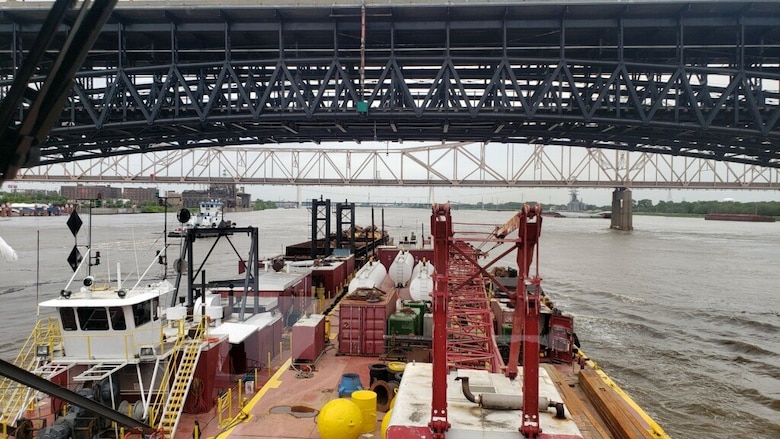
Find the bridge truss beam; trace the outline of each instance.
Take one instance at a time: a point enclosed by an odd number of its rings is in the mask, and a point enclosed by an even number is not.
[[[565,60],[486,60],[482,62],[444,57],[432,66],[401,67],[398,57],[373,71],[364,98],[358,90],[355,67],[340,59],[306,60],[304,67],[281,61],[271,66],[251,66],[228,63],[192,66],[177,65],[140,71],[119,70],[79,77],[59,123],[41,149],[41,165],[104,156],[219,145],[384,141],[460,140],[615,148],[780,167],[779,93],[762,88],[763,84],[780,82],[780,74],[698,69],[679,66],[631,66],[625,63],[594,64]],[[366,112],[356,110],[365,101]],[[711,84],[726,79],[724,86]]]
[[[562,1],[513,7],[484,4],[476,7],[458,3],[420,7],[374,5],[361,17],[360,7],[219,7],[136,9],[119,5],[87,59],[56,125],[39,149],[40,164],[47,165],[110,156],[218,146],[378,141],[462,141],[562,145],[657,153],[780,168],[780,5],[759,0],[754,2],[655,2],[645,5],[625,5],[620,2],[569,5]],[[34,6],[9,3],[13,10],[0,20],[0,51],[13,55],[0,62],[0,95],[10,87],[19,51],[37,28]],[[28,88],[31,94],[42,86],[34,77]],[[23,117],[28,108],[21,105],[17,114]]]
[[[142,184],[165,183],[175,184],[233,183],[245,185],[313,185],[491,187],[657,188],[670,189],[780,189],[780,169],[706,159],[673,156],[643,152],[574,147],[491,143],[454,142],[432,145],[401,145],[364,144],[351,148],[335,145],[280,147],[268,145],[249,147],[217,147],[181,150],[151,151],[142,155],[111,156],[42,166],[22,170],[17,179],[21,181],[75,183]]]

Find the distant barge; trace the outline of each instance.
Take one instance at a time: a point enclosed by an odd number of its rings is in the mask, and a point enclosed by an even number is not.
[[[760,222],[776,222],[776,217],[768,215],[748,214],[731,214],[714,213],[705,215],[705,220],[735,221]]]

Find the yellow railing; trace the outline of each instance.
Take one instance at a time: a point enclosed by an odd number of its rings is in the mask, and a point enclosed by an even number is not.
[[[236,386],[228,389],[217,398],[217,408],[218,424],[220,429],[224,429],[234,423],[237,416],[241,415],[241,410],[246,403],[245,398],[249,393],[245,385],[246,383],[243,379],[239,379]],[[255,393],[259,390],[257,385],[258,379],[258,369],[253,369],[253,388],[251,393]],[[236,410],[234,414],[234,406]]]
[[[172,377],[176,370],[176,363],[173,359],[173,357],[169,357],[169,363],[161,380],[159,388],[153,403],[150,404],[149,413],[150,425],[155,425],[158,421],[158,417],[162,412],[166,400]],[[186,341],[185,321],[180,319],[178,329],[178,336],[173,348],[174,353],[181,351]]]
[[[38,347],[47,347],[47,355],[52,355],[56,349],[61,349],[62,341],[58,319],[51,317],[40,318],[14,360],[14,365],[29,371],[36,369],[41,359],[38,355]],[[0,401],[2,401],[2,412],[0,412],[0,422],[4,426],[13,426],[36,392],[31,389],[8,378],[4,378],[0,383]]]
[[[48,346],[50,353],[53,353],[55,349],[60,347],[62,340],[59,323],[57,319],[53,317],[45,317],[38,320],[30,335],[23,346],[20,350],[14,362],[16,366],[29,370],[34,369],[37,365],[37,359],[36,354],[38,346]]]
[[[217,406],[218,424],[220,429],[227,427],[232,422],[233,416],[233,389],[230,388],[217,398]]]
[[[173,436],[176,424],[187,395],[185,394],[194,373],[195,365],[200,346],[207,332],[208,323],[205,317],[200,320],[191,339],[187,339],[184,319],[179,323],[177,340],[173,348],[173,354],[169,358],[169,362],[154,401],[150,406],[149,415],[150,425],[156,425],[169,437]],[[180,354],[181,358],[177,361],[175,356]],[[175,390],[174,383],[178,383]],[[188,376],[179,376],[186,373]]]

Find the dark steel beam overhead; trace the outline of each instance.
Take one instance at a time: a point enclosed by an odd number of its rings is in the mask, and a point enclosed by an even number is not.
[[[779,168],[780,162],[780,1],[711,1],[593,2],[458,2],[393,5],[370,2],[366,8],[365,45],[361,46],[361,5],[289,6],[283,0],[272,7],[222,4],[218,7],[176,7],[163,4],[121,5],[107,19],[69,89],[62,110],[51,108],[52,131],[37,133],[40,161],[21,161],[20,166],[68,162],[88,158],[214,145],[348,141],[463,141],[543,143],[654,152],[736,162]],[[7,96],[18,73],[13,54],[31,47],[45,25],[46,11],[38,5],[10,3],[9,13],[0,14],[0,94]],[[10,103],[14,131],[31,113],[33,94]],[[41,90],[45,70],[37,71],[24,89]],[[75,22],[75,12],[69,12],[64,23]],[[57,26],[63,36],[69,25]]]

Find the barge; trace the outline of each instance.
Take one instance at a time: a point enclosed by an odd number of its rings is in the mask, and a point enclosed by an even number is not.
[[[768,215],[748,214],[737,214],[715,213],[706,214],[704,218],[706,220],[733,221],[758,222],[776,222],[776,217]]]
[[[359,276],[335,283],[333,295],[311,282],[315,267],[328,260],[329,255],[301,266],[294,260],[258,261],[256,240],[248,257],[239,262],[245,277],[226,281],[201,280],[192,253],[183,255],[189,263],[183,296],[168,282],[100,289],[84,283],[80,290],[49,301],[49,305],[64,309],[47,338],[50,351],[36,351],[35,372],[58,386],[104,405],[106,410],[73,412],[61,403],[77,404],[78,397],[44,397],[36,391],[17,392],[26,397],[13,411],[4,403],[3,420],[13,436],[47,439],[115,437],[134,433],[159,437],[284,438],[356,439],[360,437],[407,438],[668,438],[665,431],[580,350],[572,317],[556,307],[544,290],[538,272],[542,217],[540,206],[527,206],[489,234],[460,233],[447,205],[434,205],[431,214],[432,247],[412,248],[377,245],[366,266],[382,265],[383,279],[372,274],[370,285]],[[50,407],[44,422],[31,416],[30,404]],[[256,228],[235,228],[229,237],[256,236]],[[339,273],[352,257],[338,262],[330,258],[329,273]],[[514,252],[516,267],[502,272],[496,268]],[[479,249],[492,242],[498,254],[490,255]],[[93,327],[87,318],[102,313],[106,317]],[[113,340],[97,336],[96,326]],[[249,361],[264,356],[262,364]]]

